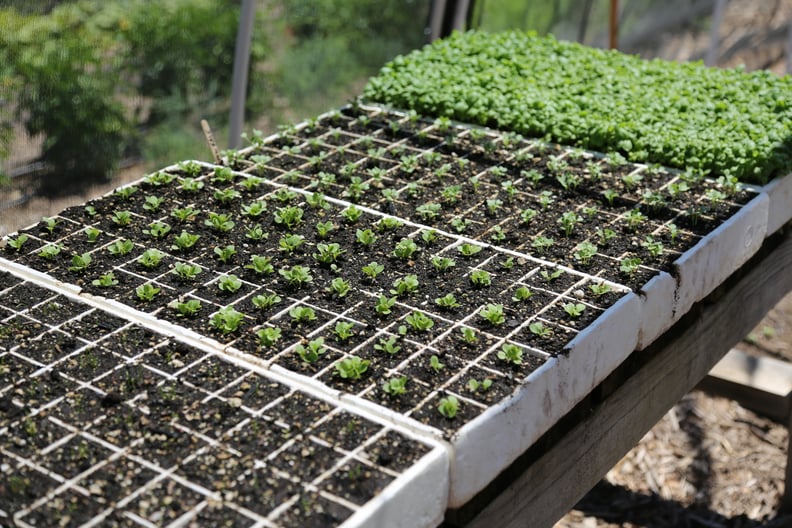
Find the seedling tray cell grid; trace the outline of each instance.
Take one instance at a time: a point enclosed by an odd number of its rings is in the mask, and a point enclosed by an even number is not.
[[[627,161],[508,134],[374,106],[355,106],[332,112],[267,138],[252,135],[250,148],[228,155],[221,165],[185,161],[7,237],[0,261],[0,428],[4,497],[0,514],[31,527],[66,515],[75,522],[123,521],[142,525],[237,519],[239,525],[302,526],[310,519],[322,525],[435,526],[447,507],[461,507],[635,351],[646,347],[758,250],[769,228],[786,222],[787,179],[763,189]]]

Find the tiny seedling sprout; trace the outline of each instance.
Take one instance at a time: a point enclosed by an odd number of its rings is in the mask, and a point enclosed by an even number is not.
[[[444,309],[451,309],[459,307],[460,305],[457,300],[453,293],[449,293],[444,296],[436,298],[435,303],[439,306]]]
[[[405,321],[417,332],[426,332],[434,326],[434,321],[428,316],[424,313],[420,311],[415,311],[410,314],[406,316]]]
[[[263,347],[268,348],[274,346],[278,342],[281,337],[282,333],[281,329],[277,327],[265,327],[258,330],[256,334],[259,339],[259,345]]]
[[[458,399],[454,395],[449,395],[449,396],[442,398],[439,403],[437,408],[439,413],[444,417],[448,419],[454,419],[459,411],[460,404]]]
[[[581,316],[585,309],[585,304],[569,302],[562,305],[564,310],[569,316],[573,318],[577,318]]]
[[[135,292],[138,298],[139,299],[144,302],[149,302],[162,290],[159,288],[154,286],[150,283],[144,283],[136,288]]]
[[[321,355],[324,355],[327,349],[324,345],[324,337],[318,337],[318,338],[311,340],[305,345],[301,342],[295,346],[295,351],[303,362],[313,364],[319,359]]]
[[[501,347],[497,354],[498,359],[514,365],[521,365],[523,362],[523,349],[517,345],[512,343],[504,343]]]
[[[226,306],[213,315],[211,319],[211,323],[216,329],[220,330],[223,334],[227,334],[235,332],[239,329],[244,319],[244,314],[235,310],[232,306]]]
[[[385,393],[391,397],[398,397],[402,395],[406,392],[406,384],[408,380],[407,376],[401,376],[388,379],[382,383],[382,389]]]
[[[281,301],[281,297],[274,293],[269,293],[267,294],[261,294],[254,296],[251,300],[254,306],[262,310],[265,310],[270,308]]]
[[[374,345],[374,349],[378,351],[384,352],[392,356],[399,352],[402,348],[397,343],[397,337],[393,336],[386,338],[380,338],[378,342]]]
[[[242,286],[242,282],[237,276],[233,274],[223,275],[218,279],[217,284],[219,289],[224,292],[229,293],[233,293],[239,290]]]
[[[493,380],[490,378],[484,378],[483,380],[479,381],[471,377],[466,384],[469,391],[473,393],[477,392],[480,390],[483,392],[487,391],[493,384]]]
[[[499,304],[489,303],[478,312],[480,316],[493,326],[497,326],[503,324],[505,321],[505,316],[503,312],[503,305]]]
[[[289,315],[294,323],[298,324],[313,321],[317,319],[316,313],[312,308],[305,306],[295,306],[289,310]]]
[[[351,356],[335,363],[335,372],[343,379],[350,381],[354,381],[360,379],[367,370],[371,361],[362,359],[356,356]]]
[[[436,355],[432,355],[430,358],[429,366],[436,373],[445,368],[444,364],[440,362],[439,357]]]

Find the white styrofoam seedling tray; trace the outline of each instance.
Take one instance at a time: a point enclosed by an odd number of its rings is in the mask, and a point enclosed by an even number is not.
[[[734,215],[699,241],[694,247],[687,251],[674,263],[678,284],[675,296],[674,322],[689,311],[693,304],[703,299],[751,257],[761,246],[767,233],[769,199],[766,193],[760,193],[744,206]]]
[[[43,273],[0,258],[0,270],[8,271],[28,282],[42,286],[67,297],[153,330],[164,336],[174,338],[201,351],[220,356],[226,361],[326,401],[334,406],[389,427],[418,442],[429,445],[431,450],[391,482],[374,497],[352,514],[341,526],[345,528],[377,527],[382,526],[402,528],[433,528],[441,523],[448,504],[449,476],[449,445],[426,432],[431,428],[400,427],[399,419],[383,419],[381,413],[372,411],[376,405],[364,406],[354,405],[355,401],[342,397],[343,393],[317,384],[274,365],[272,370],[267,368],[253,356],[239,353],[235,354],[223,349],[223,345],[200,334],[138,311],[118,301],[80,292],[80,288],[53,278]]]
[[[675,321],[674,314],[675,300],[677,289],[677,279],[665,272],[661,272],[642,287],[639,293],[642,302],[641,311],[642,319],[641,319],[636,350],[642,350],[648,346],[673,325]]]
[[[425,456],[390,484],[343,523],[342,528],[384,527],[403,528],[436,527],[442,523],[448,502],[449,476],[449,467],[448,450],[438,447]]]
[[[353,412],[375,417],[398,430],[408,432],[414,437],[428,439],[437,447],[347,520],[344,526],[434,526],[440,522],[446,507],[460,507],[484,487],[605,378],[634,351],[644,349],[750,258],[759,248],[764,239],[792,219],[792,174],[757,189],[758,195],[737,213],[681,256],[675,264],[676,276],[663,272],[648,282],[637,294],[629,293],[578,334],[567,346],[564,353],[552,358],[530,375],[510,397],[490,407],[476,418],[459,429],[450,441],[444,441],[442,432],[361,398],[340,392],[274,364],[266,365],[204,336],[160,320],[117,302],[84,294],[79,297],[98,307],[113,310],[205,349],[221,353],[287,385],[308,391]],[[59,282],[42,273],[34,272],[30,279],[72,296],[78,295],[80,288]],[[18,275],[22,267],[0,260],[0,269],[6,267]],[[366,213],[383,214],[361,206]],[[273,189],[285,185],[270,182]]]
[[[450,508],[462,506],[506,468],[556,422],[576,405],[635,349],[640,319],[641,304],[637,295],[628,293],[576,336],[557,357],[552,358],[531,374],[510,397],[492,406],[459,430],[453,441],[449,503]]]
[[[775,179],[770,182],[760,190],[769,197],[767,228],[767,235],[773,234],[792,219],[792,173],[783,177]]]

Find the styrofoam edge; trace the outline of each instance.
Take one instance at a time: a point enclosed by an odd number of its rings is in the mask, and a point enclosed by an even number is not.
[[[641,313],[642,318],[639,331],[637,350],[643,350],[673,325],[675,321],[674,316],[674,308],[677,286],[677,280],[666,272],[661,272],[641,288],[639,293],[642,302]]]
[[[381,527],[404,528],[432,528],[441,524],[446,510],[448,496],[449,462],[447,451],[439,446],[425,456],[396,479],[342,524],[343,528]]]
[[[703,238],[692,248],[683,254],[674,264],[678,281],[678,285],[674,310],[674,321],[678,319],[690,310],[694,303],[700,301],[747,261],[761,246],[767,232],[769,199],[767,194],[763,193],[758,195],[730,218]]]
[[[442,431],[432,426],[420,422],[401,413],[397,412],[368,400],[352,394],[340,392],[340,400],[346,404],[355,408],[364,409],[373,415],[376,415],[398,427],[402,430],[407,430],[422,438],[431,438],[438,442],[445,443],[443,439]]]
[[[783,177],[775,179],[762,188],[762,192],[768,196],[769,200],[768,208],[767,235],[773,234],[792,219],[792,173]]]
[[[80,287],[72,284],[64,283],[46,274],[6,259],[0,256],[0,270],[9,272],[27,281],[38,285],[42,285],[56,292],[62,291],[68,296],[78,298],[81,291]]]
[[[449,508],[460,507],[472,498],[529,447],[554,424],[567,413],[634,351],[637,342],[642,303],[637,295],[629,292],[567,345],[565,354],[550,359],[527,378],[523,385],[511,397],[492,406],[475,419],[461,428],[456,434],[451,469]]]

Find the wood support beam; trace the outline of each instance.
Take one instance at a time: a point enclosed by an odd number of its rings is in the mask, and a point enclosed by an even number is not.
[[[618,462],[669,409],[700,382],[720,359],[756,325],[764,316],[792,287],[792,236],[787,232],[769,237],[756,256],[727,280],[649,348],[630,357],[585,400],[466,506],[446,514],[447,526],[491,527],[551,527],[561,517]]]

